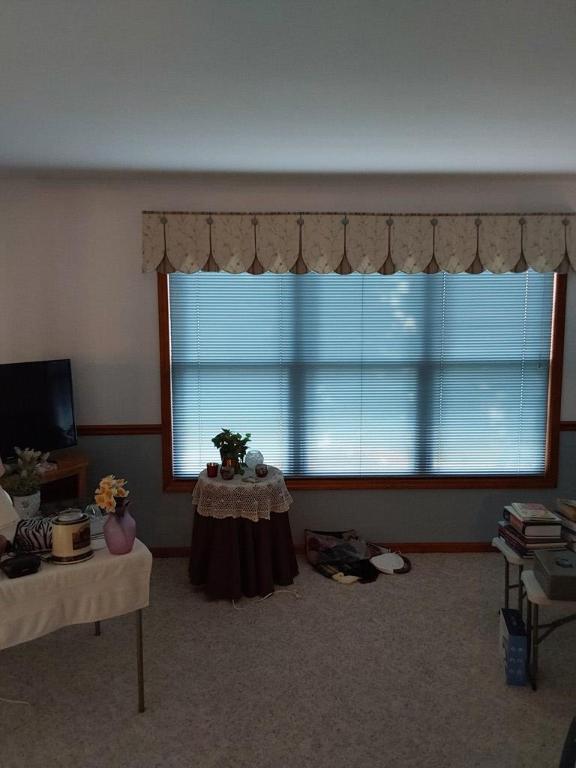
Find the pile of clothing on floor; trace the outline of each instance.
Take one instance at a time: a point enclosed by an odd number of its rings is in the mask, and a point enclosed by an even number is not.
[[[305,530],[305,545],[306,557],[315,569],[325,576],[343,584],[351,584],[356,582],[367,583],[375,581],[380,573],[407,573],[411,568],[410,562],[407,558],[384,547],[369,543],[359,537],[355,530],[333,532]]]

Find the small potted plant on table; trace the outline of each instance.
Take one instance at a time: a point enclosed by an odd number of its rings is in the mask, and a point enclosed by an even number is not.
[[[15,447],[17,463],[6,467],[7,472],[2,479],[2,486],[10,494],[15,509],[21,518],[33,517],[38,514],[40,506],[40,480],[39,465],[46,461],[49,454],[29,448],[22,449]]]
[[[222,431],[212,438],[213,444],[219,449],[221,458],[222,464],[233,464],[235,474],[243,474],[243,470],[242,466],[247,450],[247,445],[251,438],[251,433],[247,433],[243,436],[239,433],[233,433],[231,430],[222,428]]]

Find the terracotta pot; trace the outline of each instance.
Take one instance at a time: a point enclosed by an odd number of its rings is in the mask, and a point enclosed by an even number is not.
[[[241,465],[240,467],[240,462],[237,456],[233,456],[221,453],[222,466],[229,466],[234,468],[234,474],[242,474]]]

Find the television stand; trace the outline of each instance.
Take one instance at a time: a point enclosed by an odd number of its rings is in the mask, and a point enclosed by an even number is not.
[[[88,459],[81,452],[72,451],[59,453],[54,456],[50,456],[49,461],[56,464],[55,468],[42,473],[40,481],[42,497],[47,497],[47,500],[52,500],[56,497],[66,496],[83,498],[86,496]],[[70,493],[70,483],[66,483],[66,480],[73,480],[75,484],[74,491]],[[59,486],[66,486],[65,493],[59,492]]]

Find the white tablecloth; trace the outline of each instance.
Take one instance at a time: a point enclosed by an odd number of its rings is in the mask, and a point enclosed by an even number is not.
[[[132,553],[116,556],[110,554],[103,541],[92,544],[97,549],[93,558],[83,563],[60,565],[43,562],[40,569],[36,574],[14,579],[10,579],[0,571],[0,650],[34,639],[69,625],[93,622],[108,619],[138,610],[147,606],[149,602],[149,590],[152,556],[144,544],[136,539]]]

